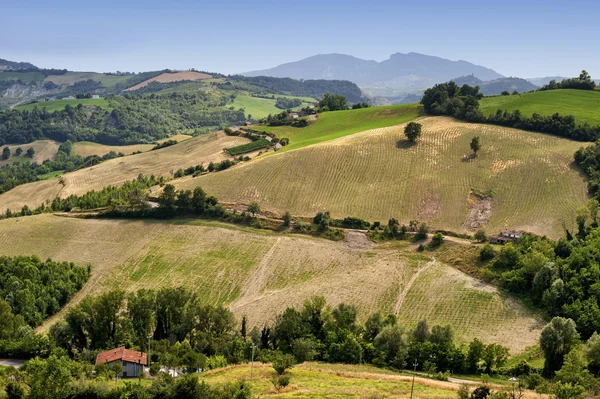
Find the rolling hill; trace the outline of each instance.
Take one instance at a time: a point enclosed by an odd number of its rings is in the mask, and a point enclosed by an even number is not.
[[[250,326],[261,326],[289,306],[300,306],[305,299],[315,295],[324,295],[330,304],[348,303],[357,304],[360,319],[364,321],[371,312],[380,311],[396,313],[406,326],[414,326],[421,318],[427,318],[431,324],[452,323],[460,340],[468,341],[477,335],[487,342],[499,342],[518,352],[536,341],[541,325],[540,319],[497,291],[435,259],[435,253],[426,256],[416,255],[411,247],[374,246],[361,234],[349,236],[346,241],[340,242],[238,227],[215,222],[177,220],[173,222],[81,219],[48,215],[40,215],[18,219],[0,220],[0,251],[5,255],[34,254],[43,259],[50,257],[56,260],[69,259],[78,264],[92,264],[92,277],[73,300],[74,304],[86,295],[97,294],[111,288],[121,288],[128,291],[145,288],[183,285],[197,292],[205,303],[228,305],[238,318],[246,314]]]
[[[66,197],[72,194],[80,195],[92,190],[98,190],[109,185],[119,185],[128,180],[136,178],[140,173],[149,176],[153,174],[157,176],[171,176],[177,169],[202,164],[206,165],[211,161],[219,161],[230,157],[223,152],[223,148],[231,147],[249,142],[247,138],[227,136],[221,132],[215,132],[185,141],[179,144],[162,149],[110,160],[95,166],[65,174],[60,178],[56,178],[20,185],[0,196],[0,209],[10,208],[14,210],[20,209],[24,205],[34,208],[47,201],[51,201],[57,196]]]
[[[555,90],[541,91],[516,95],[506,96],[486,97],[480,100],[480,108],[484,115],[489,115],[496,112],[498,109],[512,111],[518,108],[524,116],[530,116],[534,113],[545,115],[551,115],[558,112],[562,115],[574,115],[576,123],[580,124],[587,123],[591,125],[600,125],[600,92],[596,91],[592,91],[569,89]]]
[[[495,80],[485,81],[479,79],[472,75],[452,79],[457,85],[462,86],[465,84],[472,86],[480,86],[480,92],[487,96],[492,95],[499,95],[504,91],[508,91],[511,93],[516,90],[521,93],[524,92],[528,92],[540,88],[527,80],[513,77],[494,79]]]
[[[395,125],[403,123],[422,115],[421,105],[416,104],[407,104],[389,106],[364,108],[360,109],[321,113],[316,121],[310,122],[309,126],[304,128],[297,128],[289,126],[274,127],[266,126],[255,127],[257,130],[275,133],[279,137],[286,137],[290,139],[290,144],[282,148],[279,153],[334,139],[367,130]]]
[[[405,223],[412,219],[424,220],[434,227],[460,231],[471,231],[482,225],[491,232],[506,228],[521,229],[554,237],[562,236],[563,224],[571,227],[575,210],[588,199],[586,182],[572,164],[573,155],[582,143],[547,135],[487,125],[469,124],[442,117],[430,117],[419,120],[423,125],[423,134],[418,144],[411,147],[404,138],[402,125],[371,130],[293,151],[267,156],[216,174],[184,179],[174,183],[178,189],[199,186],[224,201],[248,204],[255,200],[265,209],[280,213],[288,211],[297,216],[312,216],[319,211],[331,211],[333,216],[340,218],[350,216],[384,222],[393,216]],[[478,157],[473,162],[468,162],[469,142],[474,135],[480,136],[483,147]]]

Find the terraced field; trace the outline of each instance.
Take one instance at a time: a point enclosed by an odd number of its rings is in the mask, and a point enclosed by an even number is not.
[[[60,143],[53,140],[38,140],[34,142],[26,144],[20,144],[8,145],[11,152],[11,157],[7,160],[0,160],[0,166],[1,166],[15,162],[23,162],[25,161],[41,163],[45,160],[54,158],[57,154]],[[26,157],[26,153],[29,148],[33,148],[35,151],[33,158]],[[23,151],[22,156],[15,156],[15,150],[20,147]],[[0,153],[3,149],[7,146],[0,146]]]
[[[141,144],[118,146],[113,146],[90,142],[82,141],[84,142],[78,142],[73,144],[73,153],[85,157],[92,155],[102,156],[112,151],[129,155],[135,152],[145,152],[151,150],[156,144]],[[175,140],[180,142],[191,138],[193,136],[182,134],[172,136],[167,139],[157,141],[160,143],[170,140]]]
[[[192,188],[199,185],[222,200],[247,204],[255,200],[265,209],[281,213],[288,211],[297,216],[312,216],[319,211],[330,210],[335,217],[357,216],[372,221],[386,221],[393,216],[406,223],[412,219],[424,220],[435,227],[469,232],[483,225],[491,232],[506,228],[522,229],[555,237],[562,236],[563,225],[572,226],[575,210],[588,199],[586,182],[572,164],[573,154],[583,144],[553,136],[488,125],[469,124],[442,117],[422,118],[423,134],[417,145],[412,146],[404,138],[402,125],[371,130],[295,151],[279,153],[215,174],[175,182],[178,188]],[[469,143],[474,135],[481,136],[482,149],[476,160],[469,160]],[[472,192],[492,194],[487,198],[477,198]]]
[[[545,115],[551,115],[558,112],[562,115],[574,115],[576,123],[582,124],[587,122],[591,125],[600,125],[600,92],[570,89],[562,89],[560,90],[554,90],[520,94],[520,95],[486,97],[480,101],[480,107],[485,117],[495,112],[499,109],[511,111],[518,109],[526,116],[530,116],[534,113]]]
[[[110,160],[95,166],[62,175],[64,185],[56,178],[21,185],[0,196],[0,209],[7,209],[20,210],[24,204],[34,208],[47,201],[51,201],[58,195],[65,197],[73,194],[80,195],[92,190],[98,190],[109,185],[118,185],[135,178],[141,173],[145,175],[169,176],[178,169],[212,161],[220,161],[229,157],[222,149],[246,143],[250,140],[240,137],[226,136],[222,131],[208,134],[162,149]]]
[[[183,285],[199,293],[206,303],[227,303],[237,316],[247,315],[250,325],[261,326],[289,306],[300,306],[305,299],[314,295],[324,295],[330,304],[351,303],[357,305],[361,321],[374,311],[394,312],[400,315],[402,322],[411,325],[425,316],[437,323],[451,323],[457,330],[457,336],[467,341],[477,336],[489,342],[500,342],[517,352],[536,342],[542,322],[537,317],[500,296],[494,289],[478,286],[474,280],[432,259],[416,255],[411,248],[391,249],[374,247],[364,238],[351,235],[341,243],[307,237],[253,230],[219,223],[194,220],[175,223],[111,220],[77,219],[46,214],[0,221],[0,253],[7,255],[34,254],[43,259],[68,260],[93,266],[91,279],[73,301],[77,302],[86,295],[103,292],[107,289],[119,287],[129,291],[144,288]],[[430,299],[415,306],[422,299],[425,290]],[[519,340],[501,333],[509,329]],[[478,299],[477,306],[473,306],[473,299]]]

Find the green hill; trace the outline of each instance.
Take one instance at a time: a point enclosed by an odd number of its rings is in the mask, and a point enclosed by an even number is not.
[[[86,106],[96,106],[110,110],[109,103],[106,99],[100,98],[98,99],[83,99],[63,100],[41,101],[20,106],[16,107],[16,109],[21,110],[31,110],[36,107],[40,109],[45,109],[49,112],[55,111],[64,109],[66,105],[71,105],[73,108],[79,104]]]
[[[484,97],[480,102],[480,109],[485,116],[495,113],[498,109],[512,111],[517,109],[521,111],[524,116],[530,116],[534,113],[545,115],[550,115],[557,113],[564,115],[573,115],[576,122],[582,124],[587,122],[591,125],[600,125],[600,92],[596,91],[592,91],[569,89],[562,89],[558,90],[541,91],[516,95],[504,96]]]
[[[390,106],[364,108],[355,110],[328,112],[320,114],[317,120],[310,123],[308,127],[302,128],[297,128],[289,126],[280,126],[276,127],[262,126],[256,127],[257,130],[275,133],[281,138],[286,137],[290,139],[290,144],[282,148],[279,152],[287,151],[330,140],[367,130],[401,124],[422,115],[421,107],[417,104],[403,104]]]

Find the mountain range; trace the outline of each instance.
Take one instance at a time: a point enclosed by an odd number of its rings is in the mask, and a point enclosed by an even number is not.
[[[332,79],[349,80],[358,84],[361,89],[370,95],[397,98],[410,95],[417,95],[427,88],[437,83],[445,82],[458,77],[472,75],[482,81],[489,81],[504,78],[503,75],[489,68],[461,60],[454,61],[438,57],[411,52],[407,54],[399,53],[392,54],[388,59],[380,62],[361,59],[353,56],[341,54],[325,54],[317,55],[293,62],[287,63],[269,69],[242,73],[247,76],[261,76],[288,77],[296,79]]]

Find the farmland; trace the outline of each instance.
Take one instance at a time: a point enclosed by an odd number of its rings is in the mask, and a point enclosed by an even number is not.
[[[153,82],[165,83],[181,81],[193,81],[197,80],[208,79],[212,76],[202,73],[187,71],[181,71],[183,72],[167,73],[163,73],[159,75],[152,78],[146,80],[136,85],[125,90],[126,91],[133,91],[144,87]]]
[[[379,310],[399,314],[406,326],[414,326],[419,319],[426,317],[433,323],[449,323],[455,326],[458,339],[467,341],[477,336],[489,342],[499,342],[518,352],[536,341],[541,322],[537,317],[514,302],[503,297],[493,288],[479,285],[475,280],[432,258],[417,256],[407,247],[392,248],[373,246],[363,237],[361,246],[356,246],[357,236],[338,242],[253,229],[200,220],[179,220],[174,222],[77,219],[46,214],[18,219],[0,220],[0,251],[5,255],[34,254],[43,259],[50,257],[56,260],[69,259],[79,264],[92,264],[92,277],[75,299],[75,303],[86,295],[99,293],[111,288],[122,288],[129,291],[146,288],[183,285],[197,292],[205,303],[226,303],[237,316],[246,315],[251,325],[262,326],[265,321],[270,321],[287,306],[300,306],[305,299],[314,295],[324,295],[331,305],[343,302],[356,304],[362,321],[371,313]],[[440,283],[431,284],[432,279],[439,279]],[[514,337],[509,337],[506,331],[514,332]],[[425,291],[428,300],[422,301]]]
[[[207,165],[210,161],[220,161],[230,157],[221,149],[250,142],[243,137],[230,137],[221,132],[215,132],[185,141],[179,144],[162,149],[110,160],[94,166],[63,175],[63,184],[57,179],[52,179],[30,183],[18,186],[10,191],[0,195],[0,209],[20,209],[24,205],[34,208],[47,201],[52,201],[58,194],[62,197],[73,194],[80,195],[91,190],[98,190],[109,185],[118,185],[135,178],[141,173],[146,175],[169,176],[178,169],[203,163]]]
[[[27,83],[41,81],[45,78],[44,74],[40,72],[30,72],[8,71],[0,71],[0,80],[20,80]]]
[[[410,145],[404,138],[402,125],[371,130],[295,151],[275,154],[219,173],[176,182],[177,189],[199,186],[222,200],[247,204],[255,200],[265,209],[280,213],[288,211],[297,216],[312,216],[319,211],[329,210],[336,217],[356,216],[372,221],[386,221],[393,216],[405,223],[412,219],[425,221],[435,227],[469,232],[480,226],[487,226],[488,232],[511,227],[559,238],[563,232],[563,225],[572,226],[575,210],[587,200],[586,182],[572,164],[573,154],[582,143],[547,135],[488,125],[469,124],[442,117],[422,118],[423,134],[417,145]],[[474,135],[480,136],[483,147],[477,159],[469,161],[469,142]],[[473,194],[489,192],[488,199]],[[295,142],[305,143],[322,137]]]
[[[39,140],[28,144],[22,144],[8,145],[11,152],[11,157],[5,161],[4,160],[0,161],[0,166],[10,163],[17,162],[23,162],[25,161],[41,163],[45,160],[54,158],[57,154],[60,143],[52,140]],[[26,157],[26,153],[29,148],[33,148],[35,152],[33,158]],[[22,155],[18,156],[15,155],[15,150],[20,147],[23,151]],[[0,146],[0,151],[1,151],[7,146]]]
[[[274,371],[270,365],[256,362],[252,371],[253,379],[249,382],[253,393],[262,397],[292,397],[301,399],[331,397],[336,398],[377,398],[382,397],[394,399],[410,397],[412,376],[408,374],[402,374],[366,365],[344,365],[340,364],[304,363],[293,368],[289,373],[292,384],[278,392],[273,388],[272,379]],[[444,399],[456,397],[456,392],[459,388],[459,383],[445,382],[418,377],[415,379],[414,396],[421,399]],[[219,384],[242,380],[250,380],[251,366],[247,364],[213,370],[200,374],[199,378],[209,384]],[[547,397],[530,391],[525,393],[524,398],[542,398]],[[502,386],[493,385],[493,390],[501,390]]]
[[[557,90],[541,91],[517,95],[505,96],[484,97],[480,102],[480,106],[481,110],[485,116],[495,113],[498,109],[512,111],[518,108],[524,116],[530,117],[534,112],[543,115],[551,115],[558,112],[562,115],[574,115],[576,123],[582,124],[587,122],[591,125],[600,125],[600,93],[596,91],[590,91],[570,89]]]
[[[257,127],[258,130],[276,133],[280,138],[288,137],[291,143],[279,151],[283,152],[304,147],[371,129],[390,126],[406,122],[417,117],[421,114],[420,106],[415,104],[407,105],[400,105],[366,108],[355,110],[328,112],[320,114],[317,120],[311,123],[306,128],[297,128],[289,126],[270,127],[264,126]]]
[[[102,156],[112,151],[129,155],[135,152],[145,152],[151,150],[156,144],[142,144],[118,146],[105,145],[97,143],[84,141],[82,142],[73,143],[73,153],[80,156],[85,157],[92,155]],[[183,134],[172,136],[167,139],[159,140],[158,143],[164,142],[168,140],[175,140],[179,142],[186,140],[193,136]]]
[[[17,107],[17,109],[22,110],[31,110],[35,108],[45,109],[49,112],[60,110],[64,109],[67,104],[74,107],[81,103],[84,106],[97,106],[103,108],[110,109],[109,104],[107,100],[102,98],[97,99],[84,99],[62,100],[41,101],[20,106]]]
[[[238,95],[235,99],[232,105],[237,109],[240,108],[244,108],[246,115],[251,115],[253,119],[260,119],[265,117],[269,114],[276,114],[284,111],[274,106],[276,99],[268,99],[248,96],[246,95]],[[304,101],[313,101],[315,100],[301,97],[283,96],[277,96],[275,97],[298,98]],[[294,108],[295,109],[301,108],[306,105],[304,105]]]
[[[260,149],[268,147],[271,145],[271,142],[265,139],[261,139],[253,142],[229,148],[226,150],[230,155],[235,156],[243,154],[254,151]]]

